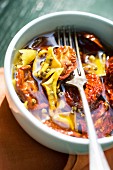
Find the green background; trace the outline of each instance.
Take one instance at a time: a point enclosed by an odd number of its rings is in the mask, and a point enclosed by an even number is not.
[[[107,18],[111,20],[113,20],[113,0],[0,0],[0,67],[3,66],[4,62],[5,53],[8,46],[11,40],[18,31],[21,28],[31,20],[48,13],[59,11],[84,11],[99,15]]]

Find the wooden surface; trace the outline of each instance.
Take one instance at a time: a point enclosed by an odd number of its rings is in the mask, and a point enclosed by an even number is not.
[[[20,28],[21,28],[31,20],[48,13],[59,11],[65,11],[69,10],[78,11],[84,11],[89,12],[103,16],[109,19],[113,20],[113,0],[0,0],[0,66],[3,66],[5,53],[9,43],[14,36]]]
[[[63,170],[63,169],[67,162],[68,156],[67,154],[60,153],[47,148],[43,146],[34,140],[28,135],[25,132],[20,126],[15,119],[10,110],[8,106],[7,100],[5,99],[2,104],[0,108],[0,170]]]

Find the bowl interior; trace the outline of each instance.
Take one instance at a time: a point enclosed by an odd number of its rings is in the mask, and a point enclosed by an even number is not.
[[[12,78],[11,73],[13,58],[19,49],[23,47],[26,43],[34,37],[43,33],[49,32],[55,30],[57,26],[68,25],[75,25],[76,29],[79,30],[88,31],[93,33],[97,35],[103,41],[109,45],[113,48],[113,22],[110,21],[102,17],[95,15],[87,13],[81,12],[72,12],[68,11],[66,12],[60,12],[46,15],[38,18],[32,21],[21,29],[15,36],[11,42],[6,53],[5,61],[4,65],[5,69],[5,77],[8,90],[13,100],[17,107],[22,106],[21,111],[24,115],[25,114],[28,119],[30,119],[29,114],[26,114],[26,110],[25,110],[24,106],[21,105],[19,100],[14,100],[17,99],[17,96],[12,85]],[[46,132],[51,134],[49,135],[56,135],[56,137],[61,138],[65,141],[67,140],[71,143],[77,143],[88,144],[88,140],[80,139],[74,140],[76,139],[72,139],[72,137],[61,137],[61,135],[57,134],[57,135],[50,130],[50,132]],[[100,143],[104,145],[105,143],[113,141],[113,137],[103,139],[99,139]],[[35,125],[39,123],[37,122],[39,121],[35,122],[33,117],[32,121]],[[44,131],[48,131],[48,127],[47,130],[45,128]],[[19,104],[16,103],[19,102]]]

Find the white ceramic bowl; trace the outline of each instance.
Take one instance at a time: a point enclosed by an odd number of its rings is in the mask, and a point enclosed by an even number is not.
[[[74,154],[84,154],[88,152],[88,150],[89,140],[87,139],[77,138],[64,135],[57,132],[44,125],[35,118],[23,105],[19,99],[16,93],[12,84],[12,64],[13,58],[16,52],[21,48],[30,40],[37,35],[50,31],[54,30],[57,26],[66,25],[75,25],[78,29],[90,31],[94,33],[107,43],[109,43],[113,48],[113,22],[109,20],[102,17],[96,15],[83,12],[75,12],[65,11],[67,12],[62,12],[52,13],[38,18],[32,21],[23,27],[15,36],[12,40],[8,48],[6,53],[4,66],[5,72],[5,76],[6,86],[8,94],[7,97],[9,104],[10,107],[16,119],[24,130],[33,138],[37,141],[46,146],[57,151]],[[98,139],[99,142],[102,146],[104,150],[113,147],[113,136],[111,137],[110,137]]]

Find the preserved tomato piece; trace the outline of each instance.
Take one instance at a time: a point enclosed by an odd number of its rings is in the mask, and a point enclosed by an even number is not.
[[[65,94],[66,102],[67,102],[70,107],[71,105],[71,107],[76,105],[77,107],[81,107],[80,99],[80,95],[77,87],[70,85],[69,86],[65,86]]]
[[[110,136],[108,135],[112,132],[113,126],[113,117],[110,112],[109,107],[109,106],[106,102],[100,101],[97,109],[93,111],[92,116],[96,130],[97,133],[99,138],[105,137],[106,136]]]
[[[29,65],[25,65],[27,66],[24,66],[20,68],[17,70],[16,79],[16,91],[22,101],[23,102],[27,102],[27,105],[28,109],[36,109],[38,105],[38,101],[36,97],[36,92],[37,94],[38,89],[37,85],[31,74],[31,66]]]
[[[86,77],[88,81],[87,82],[85,86],[85,91],[86,97],[88,101],[88,102],[92,109],[93,104],[98,101],[99,100],[97,100],[100,95],[101,95],[102,91],[102,87],[103,87],[99,77],[95,74],[87,74]]]
[[[87,82],[84,87],[86,96],[87,99],[91,109],[94,109],[94,105],[97,101],[98,97],[101,95],[102,91],[102,84],[99,77],[95,74],[88,74],[86,75],[87,81]],[[71,87],[68,87],[67,86],[65,95],[67,103],[71,106],[74,106],[76,103],[77,107],[81,108],[82,106],[82,101],[81,101],[79,93],[77,88],[73,86],[69,86]]]
[[[61,80],[62,80],[68,77],[73,70],[77,67],[76,58],[76,53],[74,49],[69,46],[61,46],[58,48],[54,49],[54,53],[55,53],[57,58],[61,64],[61,67],[64,68],[62,73],[59,78]]]
[[[105,48],[103,46],[97,37],[93,34],[92,34],[85,32],[80,33],[82,32],[78,33],[78,41],[80,49],[82,50],[84,54],[87,53],[91,53],[95,54],[96,53],[100,50],[102,50]]]
[[[108,93],[110,105],[113,107],[113,56],[111,57],[110,58],[107,63],[106,70],[105,85],[107,93]]]
[[[96,131],[99,138],[105,137],[106,136],[110,136],[108,135],[112,132],[113,126],[113,118],[110,113],[107,104],[102,101],[101,100],[98,104],[97,108],[94,111],[93,109],[92,116],[92,117]],[[79,118],[78,123],[80,124],[81,132],[83,133],[87,132],[87,126],[85,121],[85,117],[81,116],[81,118],[79,114]]]

